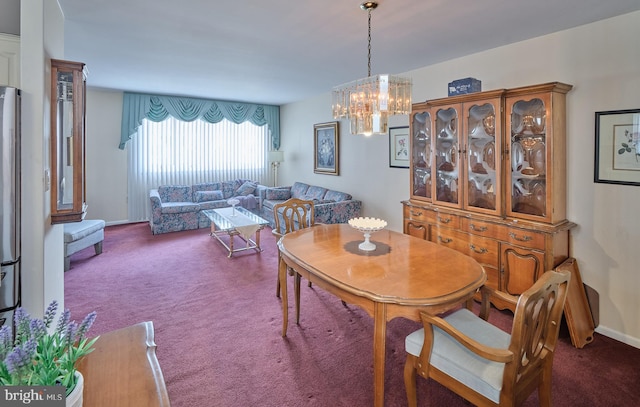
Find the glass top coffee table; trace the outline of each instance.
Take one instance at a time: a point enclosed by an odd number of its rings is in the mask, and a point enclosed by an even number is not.
[[[246,209],[241,207],[229,207],[225,208],[213,209],[202,211],[211,221],[211,236],[216,238],[229,252],[228,257],[232,257],[234,253],[246,250],[255,250],[261,253],[260,240],[260,232],[269,222]],[[234,240],[236,236],[245,241],[246,245],[239,247],[234,247]],[[229,245],[220,237],[228,235]],[[255,240],[251,238],[255,233]]]

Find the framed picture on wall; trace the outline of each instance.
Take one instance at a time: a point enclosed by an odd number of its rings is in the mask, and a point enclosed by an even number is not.
[[[631,110],[605,111],[595,113],[595,166],[594,182],[615,184],[640,186],[640,108]]]
[[[314,125],[314,172],[320,174],[339,175],[339,138],[338,121],[335,122],[320,123]]]
[[[403,127],[393,127],[389,128],[389,163],[390,167],[403,168],[409,168],[409,129],[408,125]]]

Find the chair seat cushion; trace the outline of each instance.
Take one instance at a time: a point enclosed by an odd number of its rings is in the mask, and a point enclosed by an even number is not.
[[[504,370],[504,364],[487,360],[473,353],[439,328],[434,327],[434,343],[431,358],[431,363],[434,367],[495,402],[499,402]],[[480,318],[465,308],[456,311],[444,318],[447,322],[466,335],[485,345],[497,348],[508,348],[510,341],[510,335]],[[424,329],[420,329],[407,336],[405,343],[406,351],[415,356],[419,356],[424,340]]]
[[[96,231],[104,229],[105,225],[104,220],[82,220],[81,222],[77,222],[65,223],[63,227],[64,229],[64,243],[68,243],[77,241],[85,237],[90,235]]]
[[[161,213],[164,214],[189,213],[187,212],[198,212],[200,208],[198,203],[184,202],[169,202],[167,203],[163,203],[161,209]]]

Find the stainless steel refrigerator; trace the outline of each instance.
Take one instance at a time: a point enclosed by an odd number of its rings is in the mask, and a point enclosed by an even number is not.
[[[20,130],[21,96],[19,88],[0,86],[0,184],[0,258],[1,262],[0,279],[0,326],[6,323],[12,324],[14,310],[20,305],[21,295],[21,201]]]

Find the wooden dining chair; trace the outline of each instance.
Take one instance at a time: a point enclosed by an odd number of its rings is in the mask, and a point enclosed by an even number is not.
[[[288,233],[301,229],[313,226],[315,222],[314,202],[309,200],[304,200],[292,198],[284,202],[274,205],[273,212],[275,223],[275,228],[271,231],[278,239]],[[300,305],[300,275],[290,268],[288,268],[288,274],[294,276],[294,285],[296,316],[296,323],[299,323]],[[279,277],[278,277],[276,296],[280,298],[281,289]],[[282,261],[279,255],[279,262]]]
[[[404,370],[404,378],[409,407],[417,407],[416,382],[417,375],[435,380],[477,406],[520,406],[537,387],[541,406],[551,406],[551,381],[553,358],[569,282],[570,274],[553,271],[547,271],[527,290],[517,298],[511,334],[500,329],[465,308],[459,309],[443,317],[435,316],[421,311],[423,328],[407,336],[405,346],[408,354]],[[506,301],[512,296],[483,287],[481,317],[488,317],[489,303],[494,295]]]

